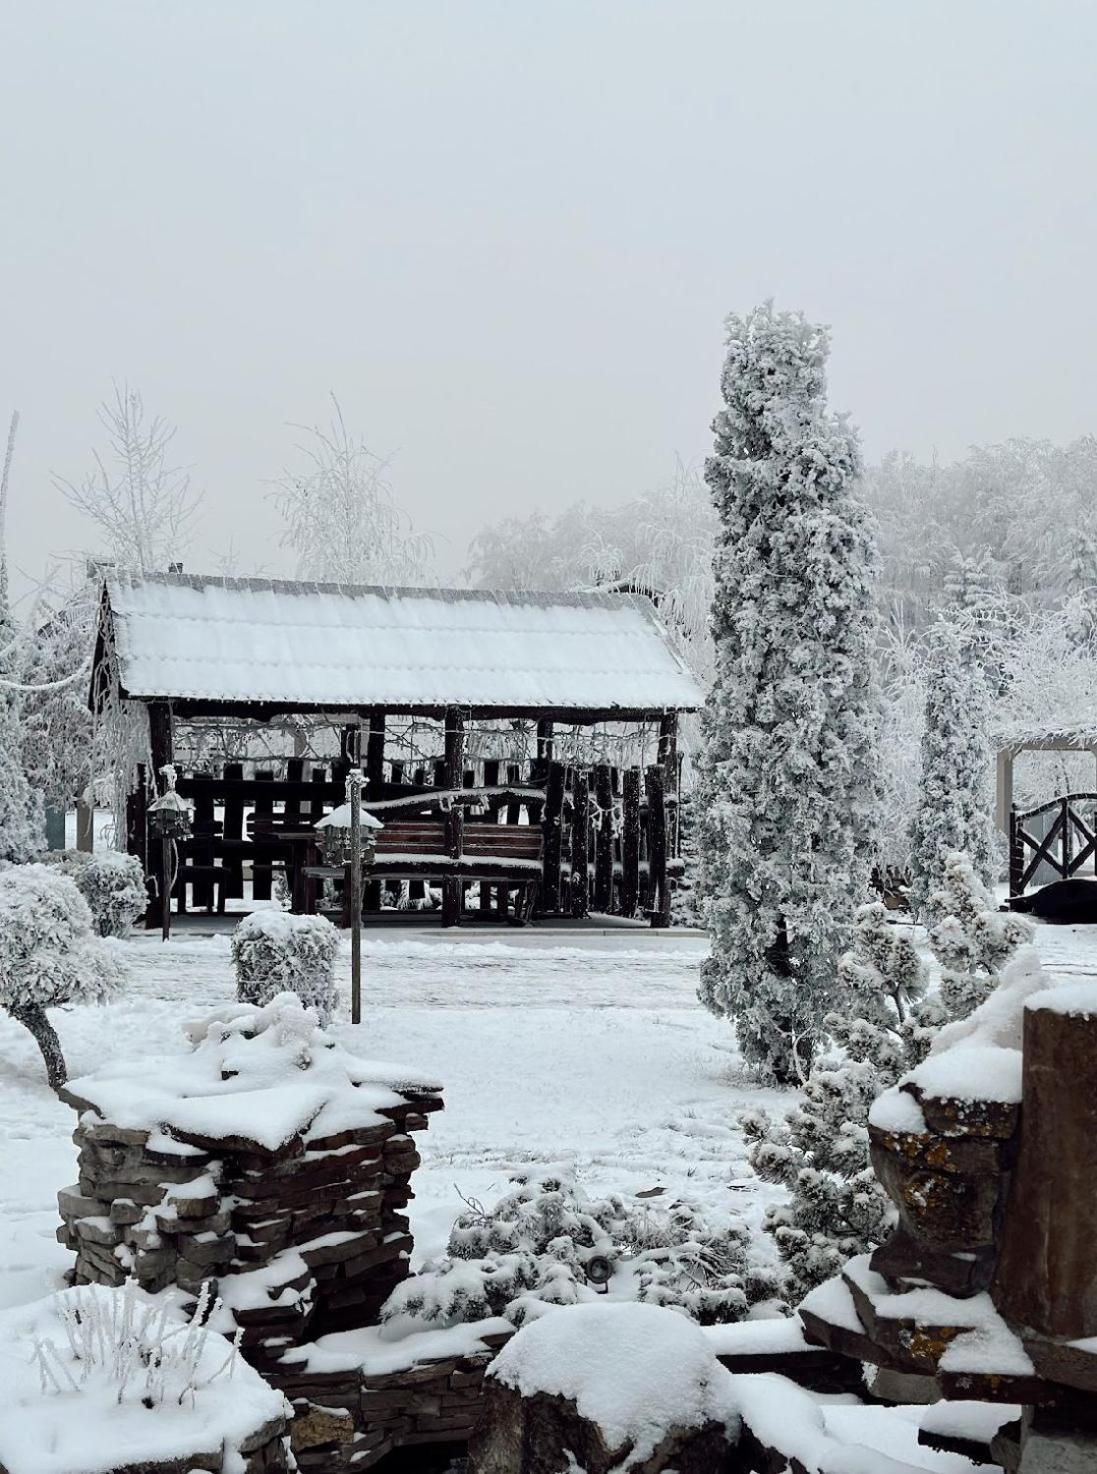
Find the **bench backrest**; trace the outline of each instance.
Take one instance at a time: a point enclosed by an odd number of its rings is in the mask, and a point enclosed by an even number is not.
[[[465,820],[463,852],[466,856],[538,860],[542,853],[542,832],[539,826],[525,825],[506,825]],[[376,837],[376,854],[380,857],[391,854],[444,855],[448,854],[444,819],[386,819],[384,828]]]

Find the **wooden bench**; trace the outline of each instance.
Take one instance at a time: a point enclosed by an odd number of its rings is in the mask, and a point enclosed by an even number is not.
[[[466,819],[461,854],[453,857],[448,850],[445,819],[432,817],[387,819],[383,830],[376,835],[375,858],[366,868],[366,880],[401,879],[442,879],[450,876],[520,891],[513,921],[524,925],[532,911],[541,879],[543,842],[540,826],[500,824]],[[348,866],[306,865],[304,872],[310,879],[341,879]]]

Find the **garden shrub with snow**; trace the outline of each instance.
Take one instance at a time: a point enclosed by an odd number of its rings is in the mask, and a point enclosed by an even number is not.
[[[941,918],[929,939],[943,967],[939,994],[927,996],[928,977],[909,928],[898,926],[879,902],[862,908],[857,914],[854,947],[839,962],[843,987],[851,1002],[847,1011],[824,1020],[836,1048],[814,1066],[804,1086],[803,1101],[777,1121],[763,1111],[745,1113],[740,1122],[751,1147],[751,1164],[761,1178],[789,1189],[789,1201],[768,1207],[764,1226],[774,1237],[787,1271],[787,1293],[794,1302],[837,1271],[850,1256],[871,1251],[886,1236],[894,1211],[870,1167],[867,1126],[874,1101],[940,1048],[939,1041],[952,1038],[961,1021],[995,992],[1001,969],[1033,930],[1023,917],[998,912],[966,856],[952,852],[944,858],[944,885],[933,895],[932,910]]]
[[[742,1320],[752,1306],[774,1298],[777,1278],[765,1267],[748,1264],[749,1231],[736,1221],[717,1225],[691,1204],[679,1200],[664,1208],[645,1203],[628,1203],[618,1195],[591,1201],[575,1183],[559,1177],[519,1177],[490,1212],[475,1203],[454,1222],[446,1255],[395,1289],[382,1311],[382,1320],[396,1332],[442,1327],[502,1315],[519,1325],[551,1305],[570,1305],[598,1298],[602,1286],[614,1300],[634,1300],[675,1309],[705,1324]]]
[[[14,1474],[106,1474],[123,1465],[160,1466],[174,1460],[187,1469],[192,1458],[211,1469],[210,1454],[222,1455],[224,1471],[243,1469],[240,1453],[266,1432],[266,1442],[277,1438],[285,1407],[283,1398],[237,1355],[237,1344],[204,1327],[210,1297],[205,1293],[189,1320],[165,1295],[151,1299],[130,1280],[121,1290],[95,1285],[62,1291],[36,1303],[0,1313],[0,1373],[4,1389],[4,1416],[0,1420],[0,1466]]]
[[[925,1055],[944,1014],[936,1000],[926,998],[928,975],[908,930],[894,925],[885,907],[876,902],[858,910],[853,948],[839,962],[843,985],[851,1001],[847,1014],[827,1016],[826,1024],[838,1048],[816,1061],[804,1086],[802,1102],[777,1121],[763,1111],[744,1113],[740,1122],[751,1147],[751,1164],[762,1179],[788,1188],[789,1200],[766,1209],[765,1229],[774,1236],[787,1276],[787,1293],[794,1302],[837,1271],[850,1256],[871,1250],[885,1237],[894,1211],[870,1167],[867,1123],[873,1100]]]
[[[257,911],[242,920],[231,935],[231,951],[236,970],[238,999],[262,1006],[284,992],[294,992],[305,1007],[314,1008],[323,1026],[330,1020],[336,1004],[334,965],[339,943],[338,929],[324,917],[292,915],[283,911]]]
[[[94,934],[91,910],[72,879],[43,864],[31,864],[0,869],[0,1006],[32,1032],[42,1051],[50,1084],[56,1089],[66,1081],[66,1067],[58,1038],[45,1009],[69,1003],[102,1003],[114,993],[123,976],[116,954]]]
[[[1013,912],[1001,912],[966,854],[951,852],[945,857],[941,883],[929,899],[929,908],[936,921],[929,934],[930,943],[942,966],[940,995],[950,1018],[963,1018],[988,999],[998,982],[1001,970],[1020,946],[1035,935],[1032,922]]]
[[[90,853],[66,851],[57,863],[64,873],[70,876],[84,897],[91,911],[95,928],[100,936],[125,937],[146,908],[148,897],[143,868],[138,857],[111,850]]]

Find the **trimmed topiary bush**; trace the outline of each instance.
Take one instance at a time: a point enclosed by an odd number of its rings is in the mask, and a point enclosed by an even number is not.
[[[45,1011],[49,1007],[75,1002],[104,1002],[115,990],[123,974],[116,956],[94,935],[91,911],[73,880],[50,866],[31,864],[0,869],[0,1006],[31,1031],[42,1051],[51,1087],[59,1088],[66,1080],[66,1067],[59,1041]]]
[[[231,949],[237,977],[237,999],[262,1006],[281,993],[294,992],[305,1007],[314,1008],[323,1026],[331,1019],[335,1006],[334,962],[339,943],[339,931],[323,916],[300,916],[272,910],[253,913],[240,922],[232,934]]]
[[[149,900],[143,868],[136,856],[110,850],[91,853],[65,851],[59,863],[59,868],[74,881],[90,908],[95,929],[101,937],[125,937],[145,910]]]

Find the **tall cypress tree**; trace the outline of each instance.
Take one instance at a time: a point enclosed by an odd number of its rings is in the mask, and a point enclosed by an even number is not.
[[[991,887],[998,872],[998,846],[993,817],[993,753],[991,745],[991,695],[979,645],[962,613],[941,618],[930,632],[926,676],[926,718],[922,744],[922,767],[918,791],[918,806],[911,824],[912,905],[916,913],[926,912],[928,921],[936,921],[934,896],[945,885],[948,855],[958,852],[966,856],[980,882]]]
[[[712,1012],[734,1018],[744,1057],[771,1077],[786,1081],[806,1072],[825,1014],[839,1001],[838,959],[849,941],[853,912],[865,900],[871,864],[873,803],[876,791],[878,711],[870,662],[876,551],[865,511],[853,491],[861,464],[855,431],[825,407],[825,371],[830,335],[798,313],[776,312],[768,302],[745,317],[730,316],[722,387],[725,406],[714,421],[715,449],[705,469],[719,520],[712,619],[717,674],[704,715],[699,796],[699,881],[712,939],[712,952],[702,969],[700,998]]]

